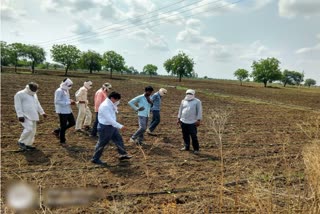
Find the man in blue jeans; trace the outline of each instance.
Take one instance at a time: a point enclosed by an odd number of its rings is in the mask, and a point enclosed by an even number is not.
[[[144,133],[146,131],[147,127],[148,119],[150,112],[151,107],[153,103],[150,97],[153,91],[153,87],[149,86],[145,88],[145,93],[134,98],[127,103],[134,109],[134,110],[138,112],[138,116],[139,128],[132,136],[130,139],[130,142],[135,143],[138,145],[143,145]]]
[[[120,102],[121,96],[118,92],[112,92],[105,101],[103,101],[99,108],[98,115],[98,129],[99,139],[95,147],[95,151],[91,162],[97,164],[106,164],[100,160],[102,154],[105,146],[107,146],[111,139],[116,145],[118,150],[120,160],[129,159],[133,156],[128,155],[125,149],[122,137],[119,132],[119,129],[126,130],[124,126],[116,121],[116,113],[118,113],[117,107]]]
[[[195,90],[189,89],[186,92],[186,96],[181,102],[179,110],[177,124],[181,126],[183,137],[184,143],[184,147],[179,150],[184,151],[189,151],[190,147],[190,137],[191,135],[193,150],[194,148],[194,154],[199,154],[199,144],[197,136],[197,128],[200,124],[200,122],[202,119],[202,105],[200,100],[196,98],[195,97]]]
[[[160,122],[160,116],[161,100],[164,95],[166,95],[167,91],[166,89],[162,88],[160,88],[158,92],[154,93],[151,97],[151,99],[153,103],[153,105],[151,109],[153,117],[152,116],[152,120],[148,129],[147,128],[147,133],[151,135],[153,135],[153,132]]]

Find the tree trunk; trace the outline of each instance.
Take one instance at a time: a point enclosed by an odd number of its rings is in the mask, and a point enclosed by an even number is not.
[[[16,58],[15,65],[15,73],[17,73],[17,66],[18,60]]]
[[[65,76],[67,76],[68,71],[69,67],[69,65],[67,65],[66,68],[65,72]]]
[[[242,80],[240,80],[240,84],[242,87]]]
[[[180,73],[179,78],[179,82],[181,82],[182,76]]]
[[[93,70],[91,66],[90,68],[90,74],[92,74],[92,70]]]
[[[32,67],[32,74],[36,73],[34,72],[35,62],[33,60],[32,64],[31,69]]]
[[[264,87],[268,86],[267,85],[267,81],[262,82],[264,83]]]
[[[110,79],[112,79],[112,74],[113,70],[111,68],[110,70]]]
[[[284,87],[286,87],[287,82],[284,82]]]

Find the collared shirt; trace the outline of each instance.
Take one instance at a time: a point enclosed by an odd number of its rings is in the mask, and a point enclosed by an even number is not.
[[[70,97],[69,92],[68,90],[65,90],[61,88],[58,88],[55,92],[55,96],[54,100],[55,108],[56,113],[61,114],[68,114],[72,113]]]
[[[101,88],[95,93],[94,102],[95,108],[95,112],[98,112],[99,108],[99,107],[103,101],[107,98],[107,92]]]
[[[157,92],[151,96],[151,100],[153,101],[153,105],[151,109],[151,110],[155,110],[160,111],[161,105],[161,97],[159,92]]]
[[[150,113],[151,105],[147,100],[147,99],[143,94],[134,98],[127,103],[136,111],[138,111],[138,115],[139,116],[148,117]],[[142,107],[146,108],[142,111],[139,111],[137,110],[141,107]],[[136,105],[137,103],[138,107]]]
[[[202,105],[200,100],[196,98],[193,99],[188,101],[189,100],[182,100],[180,106],[178,116],[182,122],[188,124],[192,124],[196,122],[198,120],[202,120]]]
[[[123,125],[117,122],[116,119],[116,114],[117,108],[109,98],[106,98],[101,104],[98,111],[98,122],[104,125],[110,125],[116,128],[120,129],[124,126]]]
[[[87,105],[88,103],[88,99],[87,97],[88,89],[83,86],[84,87],[82,87],[78,90],[77,90],[75,94],[76,100],[77,101],[85,101]]]
[[[39,119],[39,114],[44,114],[44,111],[41,106],[39,102],[36,94],[32,95],[28,94],[26,90],[27,89],[25,89],[16,93],[16,95],[14,97],[14,103],[17,116],[18,117],[25,117],[30,120],[34,121],[38,121]]]

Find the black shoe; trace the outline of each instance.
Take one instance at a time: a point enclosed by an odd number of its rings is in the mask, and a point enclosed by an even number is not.
[[[189,148],[184,147],[179,150],[181,151],[189,151]]]
[[[27,149],[25,144],[20,142],[18,142],[18,146],[19,146],[21,150],[26,150]]]
[[[120,155],[119,158],[121,160],[130,159],[133,157],[129,155]]]
[[[61,141],[60,144],[62,145],[66,145],[66,141]]]
[[[58,132],[54,130],[55,131],[50,132],[57,138],[59,138],[59,132]]]
[[[26,149],[29,150],[35,150],[37,148],[35,147],[26,145]]]
[[[100,160],[97,160],[91,159],[91,162],[95,164],[102,165],[106,165],[106,163]]]

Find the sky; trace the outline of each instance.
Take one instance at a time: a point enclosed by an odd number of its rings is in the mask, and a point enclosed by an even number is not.
[[[314,0],[27,0],[1,0],[1,40],[9,43],[20,42],[26,44],[37,45],[45,49],[47,61],[52,62],[50,51],[53,44],[67,44],[74,45],[82,51],[93,50],[102,54],[107,51],[113,50],[122,55],[128,66],[132,66],[141,71],[146,64],[153,64],[157,66],[159,74],[167,74],[163,66],[163,62],[182,51],[190,56],[195,62],[194,70],[200,78],[205,76],[217,79],[236,79],[233,74],[236,69],[243,68],[252,73],[251,62],[270,57],[275,57],[281,62],[280,67],[282,71],[286,69],[305,73],[305,78],[313,78],[320,86],[320,0]]]

